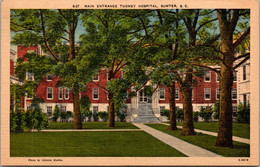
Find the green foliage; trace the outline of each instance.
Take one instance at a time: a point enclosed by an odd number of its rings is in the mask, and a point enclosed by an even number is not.
[[[214,105],[213,111],[214,113],[213,118],[215,119],[219,119],[219,118],[220,104],[218,100]]]
[[[43,113],[40,108],[34,108],[36,109],[29,110],[25,112],[26,111],[12,112],[10,114],[10,130],[13,132],[22,132],[26,131],[30,132],[33,129],[37,129],[38,131],[48,126],[48,119],[47,114]]]
[[[92,112],[90,110],[90,106],[91,104],[89,100],[88,96],[85,96],[81,98],[80,101],[80,106],[82,121],[86,120],[87,117],[90,122],[92,116]]]
[[[209,121],[210,118],[211,120],[212,112],[213,114],[212,107],[210,106],[206,106],[208,107],[201,107],[199,115],[205,122]]]
[[[183,116],[184,114],[183,109],[179,108],[176,110],[176,117],[178,121],[178,122],[182,122],[183,120]]]
[[[193,121],[197,123],[199,118],[199,112],[193,112]]]
[[[108,113],[104,111],[102,111],[98,113],[98,115],[105,123],[108,119]]]
[[[170,111],[168,109],[164,109],[161,113],[161,116],[166,116],[169,121],[170,118]]]
[[[57,122],[57,120],[60,116],[60,110],[58,106],[56,104],[55,106],[52,119],[53,119],[54,122]]]
[[[98,122],[99,120],[99,114],[96,112],[93,113],[93,118],[95,122]]]
[[[67,113],[65,112],[60,112],[60,117],[62,122],[65,122],[67,118]]]
[[[245,123],[249,124],[250,122],[250,107],[249,103],[248,105],[243,105],[241,102],[238,107],[237,119],[239,123]]]

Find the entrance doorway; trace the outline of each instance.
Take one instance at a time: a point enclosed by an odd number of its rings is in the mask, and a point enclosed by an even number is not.
[[[146,94],[147,93],[142,90],[140,90],[139,93],[139,102],[146,103],[152,103],[152,101],[151,97]]]

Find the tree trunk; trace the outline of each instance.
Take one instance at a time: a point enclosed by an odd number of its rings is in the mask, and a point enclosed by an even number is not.
[[[81,115],[80,110],[80,105],[79,92],[73,92],[73,101],[74,115],[74,119],[73,117],[74,123],[74,129],[82,129]]]
[[[168,130],[173,131],[177,130],[176,119],[176,110],[175,95],[175,81],[171,83],[169,87],[168,85],[169,94],[170,102],[169,106],[170,104],[170,124],[168,128]]]
[[[190,88],[185,88],[182,90],[183,100],[183,113],[184,111],[183,125],[181,135],[187,136],[191,135],[195,135],[194,127],[193,123],[193,119],[192,102],[191,98],[192,96],[192,89]]]
[[[109,98],[109,120],[108,127],[115,127],[115,105],[113,101],[112,102],[113,96],[113,94],[109,92],[109,96],[108,94]]]

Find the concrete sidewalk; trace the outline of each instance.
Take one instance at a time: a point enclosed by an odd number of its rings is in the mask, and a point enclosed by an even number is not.
[[[242,142],[240,143],[250,144],[250,140],[248,139],[235,136],[233,136],[233,141]],[[213,136],[217,136],[217,133],[216,132],[212,132],[198,129],[195,129],[195,132],[199,132],[209,135]],[[168,126],[170,124],[164,123],[160,123]],[[183,126],[178,126],[176,127],[181,129],[182,127]]]
[[[76,132],[89,131],[99,132],[110,131],[117,131],[117,132],[121,131],[119,132],[124,131],[143,131],[140,129],[47,129],[43,130],[40,130],[40,132],[70,132],[74,131],[72,132],[78,131]],[[32,132],[39,132],[36,130],[32,130]]]
[[[175,149],[190,157],[222,157],[219,155],[202,148],[189,143],[172,136],[155,129],[147,126],[142,123],[134,123],[132,124],[143,130],[154,137],[170,146]]]

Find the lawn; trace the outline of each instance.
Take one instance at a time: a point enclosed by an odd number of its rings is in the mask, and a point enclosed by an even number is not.
[[[250,137],[250,126],[249,124],[239,123],[233,123],[233,135],[236,136],[245,138],[249,139]],[[215,132],[217,132],[218,128],[218,122],[197,122],[199,123],[194,123],[194,127],[197,129],[205,130]],[[176,124],[182,126],[182,122],[179,122]]]
[[[220,147],[215,147],[216,137],[203,134],[198,134],[194,136],[180,136],[181,130],[173,131],[168,131],[166,125],[158,124],[146,124],[146,125],[161,131],[188,142],[211,151],[223,156],[230,157],[249,157],[250,155],[250,145],[238,142],[233,142],[234,147],[233,149]]]
[[[109,156],[118,157],[127,157],[125,156],[134,157],[181,157],[186,156],[169,146],[146,133],[142,131],[133,131],[131,132],[46,132],[24,133],[11,133],[10,138],[10,156],[13,157],[94,157],[92,156],[99,157]]]
[[[83,122],[83,129],[111,129],[111,127],[108,127],[108,122]],[[73,129],[73,123],[71,122],[52,122],[48,128],[46,129]],[[132,124],[128,122],[115,122],[115,127],[112,129],[138,129],[137,127]]]

